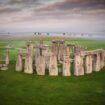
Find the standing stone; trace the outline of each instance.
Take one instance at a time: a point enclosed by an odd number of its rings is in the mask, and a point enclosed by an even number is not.
[[[38,48],[36,48],[35,53],[35,66],[37,66],[37,60],[40,55],[40,49]]]
[[[32,58],[30,54],[28,53],[26,53],[25,62],[24,72],[30,74],[34,73],[33,72],[33,67]]]
[[[50,57],[49,68],[49,75],[53,76],[57,76],[58,74],[57,59],[56,55],[52,53]]]
[[[64,55],[63,68],[63,76],[70,76],[71,75],[70,70],[70,60],[69,56],[65,55]]]
[[[105,63],[105,57],[103,49],[100,53],[100,57],[101,69],[104,67]]]
[[[49,68],[50,56],[50,54],[48,53],[45,58],[45,61],[46,69],[50,69]]]
[[[28,52],[31,56],[33,60],[33,56],[34,50],[33,44],[30,40],[27,45],[27,54]]]
[[[59,44],[57,40],[53,40],[52,43],[52,54],[53,52],[58,59],[59,48]]]
[[[64,42],[65,44],[64,40],[60,40],[59,43],[58,55],[58,59],[59,61],[63,61],[63,55],[65,52],[65,46]]]
[[[49,55],[48,49],[48,45],[44,45],[44,49],[42,51],[42,55],[44,56],[45,62],[45,68],[48,69],[49,67],[50,53]]]
[[[94,54],[93,54],[92,58],[93,56],[92,61],[92,70],[95,71],[96,69],[96,64],[97,56],[98,55]]]
[[[74,64],[74,75],[79,76],[80,75],[84,75],[84,69],[83,56],[81,55],[81,51],[80,47],[76,46],[78,47],[75,47],[75,51]]]
[[[37,59],[36,71],[38,75],[45,75],[45,60],[44,56],[39,56]]]
[[[9,51],[7,49],[5,57],[5,64],[8,65],[10,60]]]
[[[67,45],[65,48],[65,54],[69,56],[70,56],[70,47]]]
[[[85,73],[90,74],[88,73],[92,73],[92,55],[87,55],[85,58]]]
[[[22,56],[19,50],[18,53],[16,63],[16,71],[22,71],[23,67]]]
[[[74,75],[79,76],[80,75],[84,75],[84,71],[83,62],[83,58],[80,56],[75,56],[74,65]]]
[[[94,71],[100,71],[101,67],[100,60],[100,54],[98,52],[96,55],[97,59],[96,57],[96,66]]]
[[[42,54],[44,56],[46,56],[48,53],[48,45],[43,45]]]

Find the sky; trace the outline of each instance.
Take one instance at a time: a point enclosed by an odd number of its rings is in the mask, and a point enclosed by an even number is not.
[[[101,34],[105,35],[105,0],[0,0],[0,33],[5,32],[36,32],[62,32],[89,33],[93,33],[101,35]]]

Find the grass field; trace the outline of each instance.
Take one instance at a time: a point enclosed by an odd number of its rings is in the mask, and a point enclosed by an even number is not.
[[[51,77],[47,75],[43,76],[37,76],[36,74],[28,75],[30,74],[25,74],[22,72],[16,72],[15,69],[15,63],[17,50],[11,49],[10,48],[11,60],[8,71],[0,71],[0,105],[105,105],[105,68],[104,68],[99,72],[94,72],[91,74],[86,75],[77,77],[72,75],[73,76],[67,77],[62,77],[61,75],[56,77]],[[69,38],[66,39],[66,43],[69,43],[79,45],[86,47],[87,47],[87,50],[99,48],[104,48],[105,50],[105,43],[104,41],[100,41],[79,39],[67,39]],[[18,47],[20,47],[25,48],[27,39],[23,39],[19,40],[13,39],[15,40],[0,40],[0,59],[3,59],[4,54],[5,50],[3,47],[8,44],[15,48]],[[50,45],[51,43],[51,38],[45,38],[45,43]],[[37,38],[33,39],[32,38],[33,42],[37,43]]]

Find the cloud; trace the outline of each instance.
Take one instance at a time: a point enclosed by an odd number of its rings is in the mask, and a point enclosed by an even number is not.
[[[49,2],[48,0],[0,0],[0,14],[1,12],[0,16],[1,14],[5,14],[9,15],[7,14],[12,13],[20,11],[24,9],[25,10],[26,8],[26,10],[31,8],[35,8],[34,9],[42,7],[47,3],[45,2]],[[50,2],[53,1],[54,0],[50,0]],[[31,9],[30,13],[32,10],[33,9]]]
[[[8,7],[4,7],[0,8],[0,15],[3,14],[7,14],[8,12],[8,14],[17,12],[21,11],[21,8],[18,8],[14,7],[16,8]]]
[[[60,11],[69,11],[72,10],[70,11],[74,10],[72,11],[77,12],[81,11],[79,12],[86,10],[87,11],[88,10],[92,11],[90,10],[94,10],[97,9],[95,10],[100,9],[105,10],[105,0],[64,0],[66,1],[58,2],[54,3],[50,5],[37,9],[36,11],[40,12],[51,11],[49,12],[54,11],[55,11],[55,12],[59,10]]]
[[[24,5],[29,6],[33,5],[36,6],[44,4],[39,0],[9,0],[8,3],[10,5],[22,5],[26,6]]]
[[[17,26],[22,28],[23,27],[30,27],[32,26],[36,28],[38,27],[38,28],[46,26],[46,29],[52,27],[52,26],[56,28],[57,27],[64,27],[68,29],[74,27],[74,30],[76,26],[80,27],[87,26],[92,27],[96,25],[100,25],[100,27],[104,25],[105,25],[105,21],[104,23],[105,17],[105,0],[0,0],[0,28],[3,29],[10,26],[11,27],[17,27]],[[62,23],[62,26],[60,25],[58,25]],[[95,24],[91,26],[90,26],[91,24]],[[55,25],[52,25],[53,24]],[[64,23],[64,26],[63,25]]]

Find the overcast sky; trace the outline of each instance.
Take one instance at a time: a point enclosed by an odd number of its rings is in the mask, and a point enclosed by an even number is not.
[[[93,33],[104,34],[105,32],[105,0],[0,0],[0,32],[15,31],[17,32],[22,31],[30,32],[31,31],[35,31],[54,32],[76,32]]]

